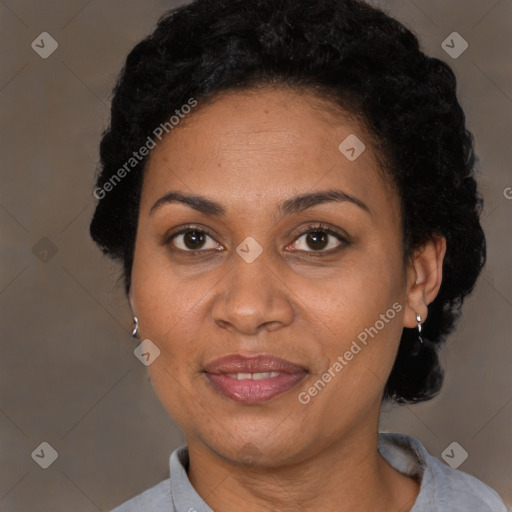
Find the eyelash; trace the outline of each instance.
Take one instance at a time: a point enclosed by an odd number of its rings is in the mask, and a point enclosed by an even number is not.
[[[323,232],[336,238],[336,239],[342,243],[337,247],[328,251],[322,250],[309,250],[311,251],[295,250],[291,252],[305,253],[309,257],[324,256],[331,255],[339,251],[345,246],[349,245],[349,243],[345,237],[336,231],[322,223],[318,223],[317,225],[311,226],[301,231],[295,238],[292,243],[294,243],[302,237],[302,236],[311,232]],[[197,233],[203,233],[207,235],[215,241],[215,235],[206,228],[194,226],[195,225],[186,225],[179,231],[166,236],[164,241],[165,245],[171,245],[171,243],[177,236],[188,233],[193,231]],[[200,249],[194,250],[185,250],[172,247],[171,250],[189,254],[195,256],[204,256],[203,252],[210,251],[214,251],[217,249],[208,249],[204,250]]]

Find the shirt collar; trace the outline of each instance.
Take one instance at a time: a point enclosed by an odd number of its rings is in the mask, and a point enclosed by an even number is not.
[[[421,486],[419,495],[411,512],[418,510],[428,510],[423,507],[428,503],[424,500],[432,500],[432,489],[426,489],[431,486],[435,489],[434,475],[428,463],[429,455],[421,442],[414,438],[403,434],[389,433],[378,433],[378,451],[385,460],[398,471],[406,475],[421,479]],[[172,452],[170,459],[170,479],[171,491],[175,512],[214,512],[198,494],[190,482],[187,473],[189,462],[189,456],[187,446],[181,446]]]
[[[170,467],[170,479],[171,491],[175,512],[214,512],[203,500],[198,494],[190,482],[187,473],[189,462],[189,456],[187,446],[181,446],[172,452],[169,463]]]

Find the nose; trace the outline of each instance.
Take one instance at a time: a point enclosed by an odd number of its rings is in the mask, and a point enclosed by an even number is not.
[[[269,264],[264,252],[254,261],[249,263],[237,254],[233,252],[231,266],[227,275],[219,283],[219,288],[216,292],[212,308],[212,319],[219,326],[239,334],[250,335],[258,334],[261,329],[275,330],[290,324],[294,317],[294,309],[288,295],[290,291],[285,282]]]

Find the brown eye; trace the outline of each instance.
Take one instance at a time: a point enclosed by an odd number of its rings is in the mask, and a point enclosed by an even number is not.
[[[202,247],[205,241],[205,237],[203,233],[198,231],[189,231],[183,235],[183,241],[185,246],[190,249],[196,249]]]
[[[310,231],[306,236],[306,242],[308,246],[316,250],[320,250],[325,248],[328,244],[329,235],[324,232],[320,231]]]
[[[293,250],[312,253],[313,252],[325,253],[334,252],[345,245],[348,245],[347,241],[339,234],[332,229],[320,227],[317,227],[303,232],[295,241]]]
[[[205,231],[196,229],[187,229],[172,236],[169,242],[177,249],[185,251],[194,251],[201,250],[216,249],[219,245]],[[209,238],[211,240],[209,248],[206,244]]]

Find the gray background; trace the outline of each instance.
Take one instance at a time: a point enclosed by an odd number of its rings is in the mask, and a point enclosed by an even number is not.
[[[130,338],[131,315],[121,287],[117,285],[118,268],[104,258],[89,238],[88,227],[95,203],[92,192],[101,131],[107,126],[109,94],[129,50],[152,29],[159,16],[176,2],[169,1],[71,0],[65,1],[0,0],[0,34],[2,50],[0,77],[2,177],[0,195],[1,252],[0,303],[2,349],[0,363],[0,511],[105,511],[168,477],[168,454],[185,439],[156,398],[144,367],[132,354],[137,342]],[[379,4],[415,31],[427,52],[451,63],[458,77],[460,98],[475,137],[483,171],[479,179],[486,202],[483,222],[489,245],[488,265],[475,291],[465,305],[465,315],[441,355],[448,375],[440,397],[418,406],[385,407],[381,429],[416,435],[438,458],[448,445],[456,440],[470,455],[459,468],[490,484],[512,505],[512,343],[512,313],[511,234],[512,202],[504,193],[512,184],[511,162],[512,74],[512,0],[392,1]],[[469,42],[469,49],[457,59],[449,58],[440,43],[455,30]],[[45,30],[60,44],[50,58],[42,59],[30,45]],[[42,469],[30,455],[44,441],[58,451],[58,459],[47,469]]]

